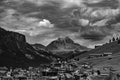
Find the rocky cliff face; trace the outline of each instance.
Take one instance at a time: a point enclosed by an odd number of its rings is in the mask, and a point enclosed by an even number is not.
[[[0,40],[6,37],[14,37],[16,40],[26,42],[25,36],[21,34],[15,32],[7,31],[1,28],[0,29]]]
[[[0,66],[37,66],[43,63],[48,63],[52,60],[47,56],[46,56],[42,54],[46,51],[42,52],[44,51],[39,51],[39,52],[33,48],[30,44],[27,43],[24,35],[14,32],[3,30],[5,29],[0,28]]]

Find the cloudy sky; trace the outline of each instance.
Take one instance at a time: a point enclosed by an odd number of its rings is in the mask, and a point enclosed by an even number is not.
[[[113,36],[119,36],[120,30],[120,0],[0,0],[0,26],[5,29],[13,31],[18,32],[25,35],[28,42],[32,44],[33,43],[40,43],[44,45],[48,44],[59,37],[63,37],[68,36],[80,44],[89,47],[94,47],[94,45],[101,44],[107,42]]]

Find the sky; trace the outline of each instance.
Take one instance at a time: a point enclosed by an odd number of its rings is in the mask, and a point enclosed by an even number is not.
[[[55,40],[60,37],[64,37],[68,36],[76,42],[87,47],[92,48],[96,45],[105,43],[109,41],[113,36],[119,36],[120,30],[120,0],[0,0],[0,27],[4,28],[4,29],[20,33],[25,35],[26,37],[27,42],[31,44],[38,43],[42,44],[46,46],[47,45],[52,41]]]

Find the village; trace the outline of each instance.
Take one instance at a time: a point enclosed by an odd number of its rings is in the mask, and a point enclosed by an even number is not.
[[[113,79],[118,80],[120,79],[120,74],[118,73],[114,73],[114,69],[111,67],[103,67],[103,71],[99,70],[100,69],[93,68],[93,66],[91,64],[87,63],[83,63],[79,65],[76,63],[78,59],[74,59],[67,61],[63,61],[59,59],[53,62],[49,65],[48,64],[42,65],[41,66],[36,68],[32,67],[27,68],[29,69],[18,68],[14,68],[0,67],[0,80],[115,80]],[[96,55],[95,53],[95,55],[91,54],[90,57],[94,58],[101,57],[100,55]],[[108,56],[112,56],[112,53],[106,53],[103,55]]]

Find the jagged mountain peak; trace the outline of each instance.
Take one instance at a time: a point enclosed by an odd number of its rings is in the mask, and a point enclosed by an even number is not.
[[[47,47],[46,46],[47,50],[52,51],[73,51],[77,49],[78,50],[83,51],[88,49],[88,48],[83,46],[79,44],[74,42],[71,38],[67,37],[63,37],[61,38],[57,38],[59,39],[52,41]]]
[[[74,43],[74,41],[70,38],[68,36],[66,37],[61,37],[56,40],[60,42],[61,41],[62,42],[63,41],[67,43]]]

